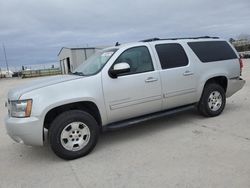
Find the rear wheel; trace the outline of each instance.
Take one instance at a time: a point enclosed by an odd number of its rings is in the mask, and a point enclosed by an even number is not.
[[[218,115],[221,114],[224,109],[226,102],[225,90],[219,85],[215,83],[205,84],[204,90],[202,96],[198,105],[198,109],[201,114],[208,117],[213,117]]]
[[[69,160],[78,158],[86,155],[93,150],[97,142],[99,133],[99,127],[95,119],[88,113],[83,111],[77,110],[71,110],[61,114],[57,117],[55,119],[51,125],[49,132],[49,138],[51,147],[55,154],[61,158]]]

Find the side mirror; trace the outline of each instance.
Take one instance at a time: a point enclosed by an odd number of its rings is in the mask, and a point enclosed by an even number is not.
[[[120,62],[122,63],[115,64],[113,68],[114,69],[110,69],[109,74],[112,78],[117,78],[119,74],[127,73],[130,72],[130,66],[129,64],[125,62]]]

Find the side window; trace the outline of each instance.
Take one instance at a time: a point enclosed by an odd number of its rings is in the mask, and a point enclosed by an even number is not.
[[[231,59],[235,59],[238,57],[230,46],[226,41],[203,41],[201,42],[188,42],[188,44],[193,51],[203,63],[207,63],[209,62],[227,60]]]
[[[167,44],[160,44],[155,46],[157,52],[161,65],[162,69],[167,69],[184,66],[188,65],[188,59],[186,54],[183,48],[180,44],[174,43],[171,43]]]
[[[125,75],[140,73],[145,72],[152,71],[154,70],[150,53],[149,54],[148,48],[144,46],[139,46],[141,47],[135,47],[128,49],[121,54],[117,59],[114,64],[125,62],[129,64],[130,66],[130,72],[123,75]]]

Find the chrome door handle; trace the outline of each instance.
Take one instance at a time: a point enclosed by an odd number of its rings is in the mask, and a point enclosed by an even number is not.
[[[159,79],[152,77],[148,77],[145,81],[146,83],[153,82],[157,81]]]
[[[187,76],[195,74],[194,73],[188,70],[184,72],[183,75],[183,76]]]

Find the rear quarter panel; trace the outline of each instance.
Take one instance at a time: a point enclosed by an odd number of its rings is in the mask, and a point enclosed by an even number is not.
[[[195,64],[194,65],[198,80],[197,85],[197,101],[199,101],[200,97],[201,97],[204,86],[207,81],[211,78],[219,76],[224,76],[229,80],[230,78],[239,77],[240,75],[240,69],[239,60],[237,59],[233,59],[220,61],[208,62],[204,63],[200,61],[200,60],[188,45],[185,45],[185,49],[189,54],[191,63]],[[238,58],[238,55],[234,48],[229,44],[233,49],[237,55]]]

